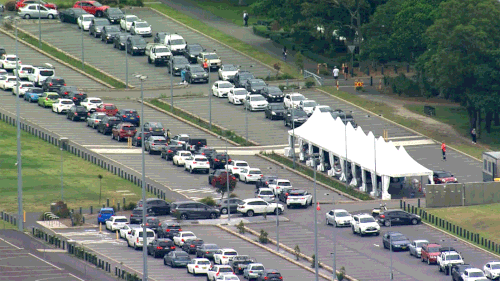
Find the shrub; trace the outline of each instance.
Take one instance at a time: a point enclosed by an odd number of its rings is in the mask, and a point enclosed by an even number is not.
[[[135,3],[135,5],[139,7],[143,7],[144,5],[143,0],[136,0]]]
[[[235,193],[231,193],[229,196],[229,198],[237,198],[238,197]]]
[[[175,212],[174,214],[173,212],[174,219],[175,217],[176,222],[180,224],[182,221],[181,215],[180,212]]]
[[[214,206],[216,205],[216,201],[211,197],[205,197],[198,201],[205,204],[209,206]]]
[[[266,232],[262,229],[261,229],[259,238],[259,242],[263,244],[267,244],[269,241],[268,237],[268,233]]]
[[[384,77],[384,84],[387,83],[391,85],[391,89],[393,93],[397,94],[400,96],[404,94],[404,95],[409,96],[419,96],[421,95],[420,88],[417,82],[413,79],[408,78],[402,73],[396,77],[392,78],[393,77]]]
[[[132,210],[136,208],[136,203],[132,202],[129,202],[129,203],[124,206],[123,205],[123,210]]]
[[[306,88],[313,88],[311,87],[315,86],[315,82],[311,80],[306,80],[305,85]]]
[[[314,254],[311,256],[312,260],[311,267],[314,268],[316,267],[316,257]],[[318,268],[319,266],[319,260],[318,262]]]
[[[300,258],[301,251],[300,249],[298,244],[297,244],[294,249],[294,254],[296,258],[297,262]]]
[[[302,55],[299,51],[295,56],[295,63],[297,67],[301,70],[305,69],[304,68],[304,62],[305,58],[304,55]]]
[[[81,213],[77,213],[73,215],[73,220],[74,226],[78,226],[83,225],[83,215],[79,214]]]
[[[337,274],[337,277],[338,281],[343,281],[345,277],[345,268],[346,267],[342,266],[339,271],[340,272],[335,274]]]
[[[244,224],[242,220],[239,221],[241,222],[237,225],[237,229],[238,229],[240,234],[245,234],[245,229]]]
[[[6,3],[5,4],[5,10],[10,11],[15,11],[16,3],[15,1],[10,1]]]

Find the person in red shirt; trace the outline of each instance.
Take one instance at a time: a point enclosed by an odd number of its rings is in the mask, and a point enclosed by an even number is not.
[[[208,63],[207,59],[205,59],[203,65],[204,70],[208,72]]]
[[[443,142],[441,146],[442,153],[443,157],[443,161],[446,161],[446,144]]]

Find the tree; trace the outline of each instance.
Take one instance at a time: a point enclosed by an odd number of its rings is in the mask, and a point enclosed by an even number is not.
[[[221,181],[217,181],[215,185],[216,189],[216,192],[221,194],[221,198],[224,198],[224,195],[227,191],[228,193],[228,188],[226,182],[227,182],[225,174],[221,176]],[[233,177],[231,174],[229,177],[229,183],[230,181],[229,187],[229,193],[227,194],[231,194],[234,190],[236,186],[237,181],[233,179]]]

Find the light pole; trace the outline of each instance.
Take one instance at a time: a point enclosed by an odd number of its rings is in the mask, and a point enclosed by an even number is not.
[[[314,246],[315,244],[315,280],[318,281],[319,277],[318,266],[318,238],[317,217],[317,209],[316,178],[316,156],[318,156],[317,152],[312,154],[310,159],[313,161],[314,185],[314,199],[316,207],[314,209],[314,225],[315,241]]]
[[[101,186],[102,186],[101,184],[103,176],[100,174],[98,175],[99,183],[99,190],[100,188],[99,197],[99,207],[101,204],[101,192],[102,194],[101,190],[102,192]]]
[[[59,139],[60,144],[61,160],[61,176],[60,174],[61,182],[61,201],[64,202],[63,192],[64,188],[63,177],[63,166],[64,168],[63,160],[63,156],[64,146],[68,143],[69,139],[65,137],[63,137]]]
[[[146,215],[147,210],[146,197],[146,188],[145,165],[144,141],[141,141],[141,145],[142,149],[141,151],[142,159],[142,200],[143,204],[142,215],[142,220],[143,230],[142,228],[143,238],[143,280],[146,281],[148,280],[147,263],[147,238]],[[144,105],[143,86],[143,82],[147,80],[148,77],[140,74],[133,75],[140,80],[141,86],[141,116],[142,120],[145,120],[144,113]],[[138,121],[142,124],[143,122]],[[141,126],[141,124],[138,125]]]
[[[294,114],[293,105],[292,108],[291,112],[292,124],[292,146],[293,164],[293,169],[297,168],[296,167],[295,149],[294,145],[295,143],[295,136],[294,132],[295,126],[294,118]]]
[[[276,216],[276,238],[277,244],[276,242],[277,248],[278,253],[279,251],[279,221],[278,212],[278,208],[277,206],[275,214]],[[283,169],[283,167],[280,167],[276,169],[276,176],[277,176],[279,180],[279,177],[278,172],[279,168]],[[272,170],[272,167],[268,167],[269,170]],[[276,199],[275,200],[276,202]]]
[[[333,238],[333,251],[332,255],[333,263],[333,281],[335,281],[337,280],[336,267],[336,227],[337,227],[335,223],[333,226],[332,234]],[[335,209],[335,197],[333,193],[332,195],[332,199],[333,209]],[[327,196],[331,195],[329,193],[325,193],[326,197]]]
[[[345,131],[345,158],[346,156],[345,163],[345,167],[344,172],[346,184],[346,191],[348,188],[347,169],[348,164],[347,153],[347,117],[345,112],[343,112],[344,119]]]
[[[83,23],[83,16],[80,17],[82,17],[81,28],[81,42],[82,58],[82,71],[84,68],[84,42],[83,35],[84,35],[83,28],[84,30]],[[80,2],[80,9],[84,10],[83,9],[82,4],[84,2]]]
[[[128,38],[126,42],[125,41],[126,57],[126,81],[125,88],[128,88],[129,83],[128,82],[128,76],[129,78],[128,71],[128,43],[127,45],[128,40]],[[141,82],[142,84],[142,79]],[[142,141],[141,142],[142,144]]]
[[[209,129],[212,130],[212,109],[211,102],[213,93],[211,93],[210,76],[211,70],[211,66],[207,59],[208,77],[208,86],[209,104]],[[216,50],[214,49],[213,51],[215,52]]]
[[[173,94],[173,55],[171,55],[170,62],[169,61],[170,71],[170,83],[171,103],[171,111],[173,112],[174,107]]]
[[[39,0],[38,3],[38,17],[39,33],[39,48],[42,49],[41,31],[41,0]]]
[[[389,237],[390,249],[390,280],[393,280],[393,268],[392,251],[393,253],[392,244],[392,233]],[[392,221],[389,220],[390,224],[390,229],[392,232]]]
[[[226,177],[227,191],[228,195],[227,199],[228,219],[228,225],[230,221],[230,204],[229,200],[230,186],[229,175],[229,171],[230,170],[226,169]],[[226,165],[228,165],[228,159],[229,161],[228,154],[228,140],[226,136],[225,158],[226,156]]]

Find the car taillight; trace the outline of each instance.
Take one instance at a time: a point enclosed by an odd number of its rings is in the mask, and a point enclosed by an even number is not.
[[[137,238],[137,243],[139,243],[139,238]]]
[[[76,112],[73,114],[76,116],[79,114]]]
[[[147,223],[144,225],[148,226],[150,224]]]
[[[202,155],[205,155],[205,153],[202,153]]]
[[[142,137],[137,137],[138,140],[142,139],[140,138]]]
[[[49,86],[53,86],[53,83],[49,83]]]
[[[77,100],[77,98],[75,97],[73,97],[73,100]]]
[[[65,86],[66,86],[66,82],[65,84],[62,85]]]
[[[228,257],[224,256],[221,258],[225,259]]]
[[[229,159],[227,160],[230,162],[233,160]]]
[[[170,153],[172,153],[172,150],[168,150],[167,152]]]
[[[234,180],[236,180],[236,178],[234,177],[231,178]]]
[[[196,246],[194,245],[190,245],[191,248],[192,246],[192,248]]]
[[[268,185],[268,182],[266,180],[265,184]]]
[[[268,279],[267,275],[265,278],[264,276],[264,280],[267,280]]]
[[[260,177],[263,177],[263,174],[261,174]]]
[[[99,120],[95,120],[95,123],[99,123]]]
[[[259,194],[258,198],[261,198]]]
[[[281,276],[278,278],[281,280],[284,278]]]
[[[106,124],[106,127],[109,127],[109,124]]]
[[[385,218],[385,215],[380,215],[380,218]]]
[[[128,234],[131,234],[131,231],[129,231]]]
[[[47,101],[50,99],[46,98]]]
[[[301,200],[304,200],[306,198],[301,198]]]
[[[68,95],[68,92],[64,92],[64,95]]]
[[[167,229],[166,232],[170,232],[170,229]]]
[[[218,276],[219,276],[219,272],[215,275]]]
[[[126,115],[121,116],[124,118],[126,118]]]
[[[137,114],[137,118],[140,118],[139,114],[138,116]]]
[[[193,162],[193,164],[197,164],[197,162]]]
[[[233,169],[239,169],[237,167],[233,167]]]
[[[179,145],[183,143],[179,142],[178,142]]]
[[[195,268],[199,268],[198,264],[197,266],[196,264]]]
[[[185,242],[185,240],[183,239],[180,241]]]
[[[290,194],[286,193],[285,192],[285,196],[288,196]]]
[[[133,217],[133,214],[131,214],[130,217]]]
[[[211,163],[207,161],[206,164],[210,164]]]
[[[160,246],[156,246],[158,247],[155,249],[160,250],[162,250],[164,248]]]
[[[219,162],[219,160],[218,159],[214,159],[214,162]]]
[[[173,246],[169,248],[173,249],[171,250],[175,250],[175,246]]]
[[[209,254],[208,250],[206,253],[207,254]]]
[[[101,213],[100,215],[99,213],[99,218],[102,217]]]
[[[154,143],[150,144],[154,146],[155,144]]]
[[[148,130],[152,131],[154,129],[151,128]]]
[[[177,230],[180,232],[183,230],[181,229]]]

